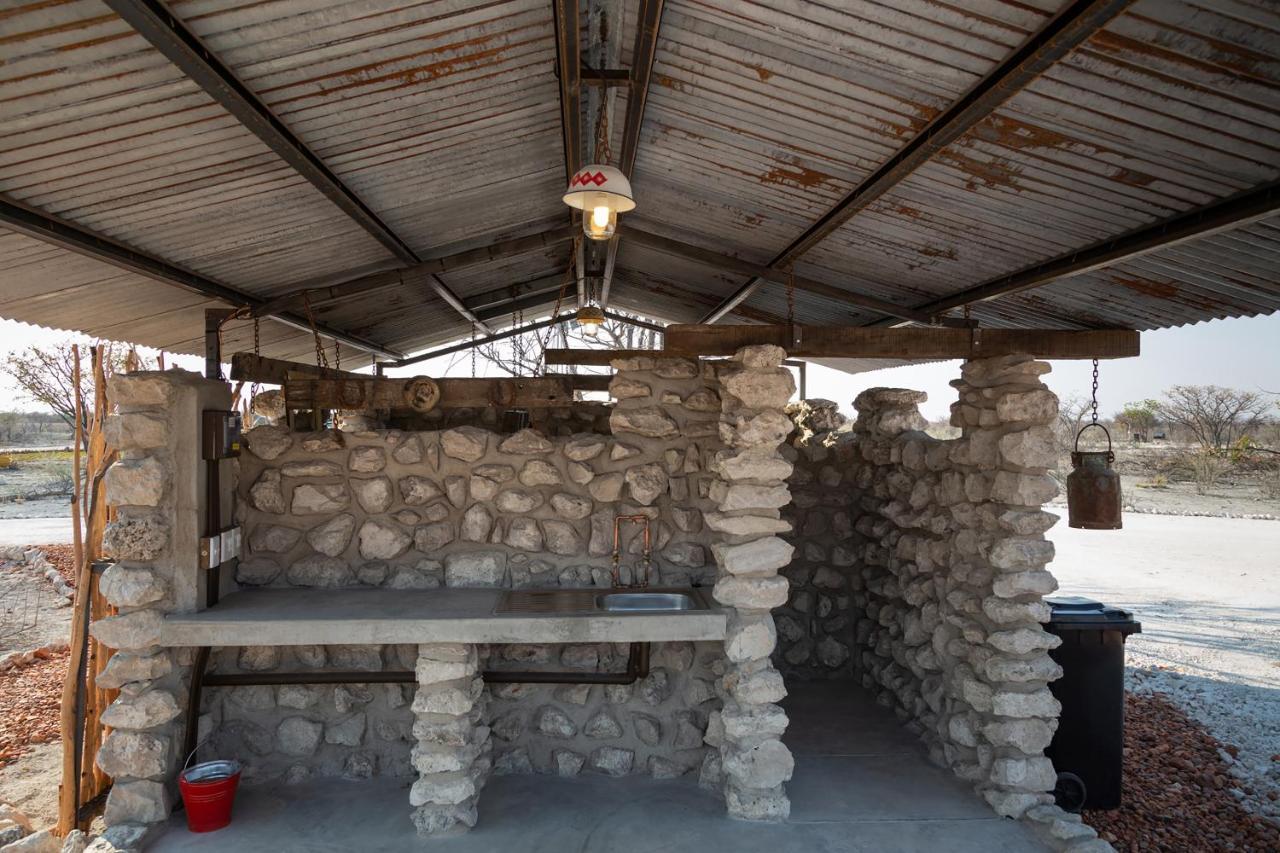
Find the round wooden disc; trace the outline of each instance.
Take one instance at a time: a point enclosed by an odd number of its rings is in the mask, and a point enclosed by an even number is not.
[[[417,412],[425,413],[435,408],[440,401],[441,393],[438,384],[429,377],[420,376],[407,380],[403,393],[403,398],[405,405]]]

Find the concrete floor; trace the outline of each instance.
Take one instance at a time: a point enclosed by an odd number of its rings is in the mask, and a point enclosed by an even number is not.
[[[376,853],[426,847],[462,853],[575,850],[579,853],[719,853],[757,853],[847,851],[948,851],[952,853],[1032,853],[1046,849],[1022,824],[999,818],[965,785],[928,762],[915,738],[898,727],[891,714],[871,703],[866,693],[845,683],[797,685],[785,703],[793,720],[786,739],[798,762],[791,784],[792,816],[788,824],[755,824],[728,820],[717,797],[699,789],[692,778],[670,781],[633,778],[522,776],[493,777],[482,794],[479,826],[463,836],[419,842],[409,821],[408,780],[382,779],[371,782],[320,781],[294,787],[242,788],[231,827],[197,836],[186,831],[182,813],[175,814],[170,830],[149,849],[161,853],[234,850],[238,853],[277,853],[293,850]]]

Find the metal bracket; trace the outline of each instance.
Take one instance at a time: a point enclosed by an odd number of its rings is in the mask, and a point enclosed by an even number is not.
[[[203,537],[200,541],[199,554],[199,568],[206,570],[212,570],[232,560],[239,559],[242,543],[242,528],[238,526],[207,537]]]

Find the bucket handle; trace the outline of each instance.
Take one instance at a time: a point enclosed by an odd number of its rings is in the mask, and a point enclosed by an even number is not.
[[[1073,456],[1079,453],[1079,446],[1080,438],[1086,430],[1093,428],[1097,428],[1102,430],[1106,436],[1108,445],[1107,452],[1107,460],[1108,464],[1113,463],[1115,458],[1113,448],[1112,439],[1109,430],[1102,424],[1095,421],[1084,426],[1077,434],[1073,451]]]
[[[207,736],[206,738],[197,743],[188,755],[181,768],[179,774],[180,776],[188,767],[192,759],[200,748],[207,742],[208,738]]]

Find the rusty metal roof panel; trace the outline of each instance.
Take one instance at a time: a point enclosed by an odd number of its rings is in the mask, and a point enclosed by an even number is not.
[[[849,271],[875,294],[907,305],[923,302],[1275,179],[1280,173],[1280,9],[1231,3],[1195,4],[1173,0],[1141,0],[971,131],[808,253],[800,267],[818,279]],[[1150,293],[1093,276],[1089,290],[1075,278],[982,311],[1002,322],[1068,327],[1102,322],[1144,328],[1277,309],[1274,295],[1254,292],[1252,299],[1232,299],[1229,282],[1234,271],[1226,258],[1194,245],[1170,256],[1163,273],[1184,296],[1153,311]],[[1089,313],[1088,291],[1113,305],[1110,311]],[[1236,244],[1261,240],[1255,228],[1244,228],[1234,238]],[[1138,260],[1135,269],[1155,262]]]
[[[563,166],[551,7],[545,0],[469,0],[446,3],[405,3],[400,0],[375,0],[358,3],[290,0],[231,5],[221,0],[197,0],[174,7],[195,33],[390,227],[419,252],[482,233],[494,233],[562,214]]]
[[[755,261],[767,260],[992,67],[1048,18],[1052,10],[994,0],[970,4],[966,10],[922,0],[892,4],[855,1],[836,5],[705,0],[667,3],[633,186],[644,202],[636,221],[656,213]]]
[[[336,265],[369,264],[387,253],[127,25],[97,1],[58,4],[36,4],[15,10],[0,23],[5,60],[0,70],[0,192],[233,285],[260,293],[277,293],[306,278],[326,274]]]

